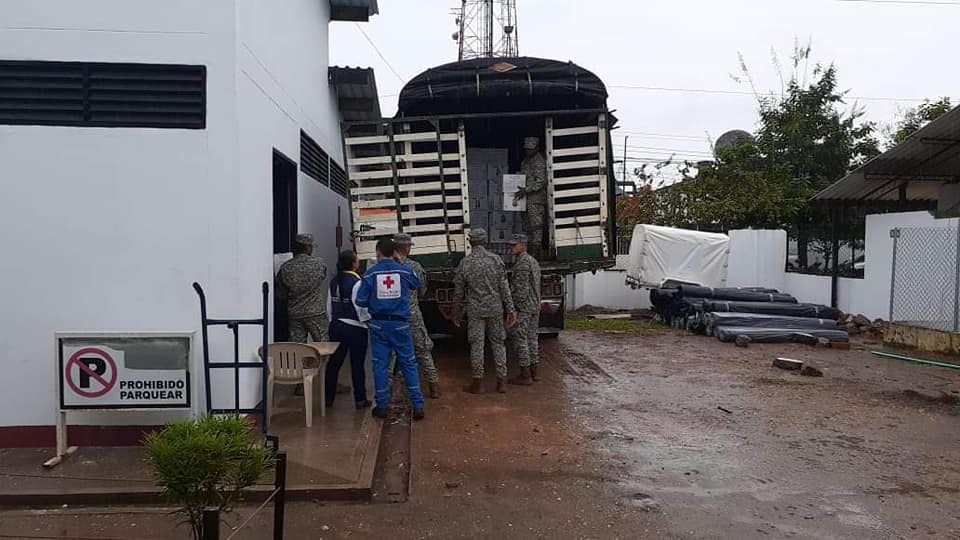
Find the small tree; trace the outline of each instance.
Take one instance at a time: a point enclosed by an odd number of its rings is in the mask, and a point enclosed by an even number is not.
[[[944,97],[934,101],[927,100],[916,108],[909,109],[903,112],[893,125],[886,126],[884,130],[888,138],[887,148],[892,147],[902,142],[925,125],[953,109],[950,97]]]
[[[183,514],[196,539],[202,538],[203,530],[202,515],[204,508],[213,507],[228,513],[242,497],[242,490],[251,486],[275,464],[269,450],[263,446],[253,434],[247,421],[240,416],[218,417],[211,416],[195,421],[171,423],[162,431],[148,435],[145,441],[148,459],[154,467],[156,482],[170,500],[180,506],[178,513]]]

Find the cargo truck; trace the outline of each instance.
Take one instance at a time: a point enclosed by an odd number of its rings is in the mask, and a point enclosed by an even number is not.
[[[354,247],[362,261],[374,258],[376,240],[402,231],[414,236],[413,257],[424,265],[430,284],[421,305],[431,336],[440,337],[458,334],[452,323],[455,314],[453,279],[458,263],[471,249],[467,237],[471,228],[485,228],[490,235],[489,249],[503,256],[510,269],[509,240],[514,233],[523,232],[523,212],[512,204],[512,194],[504,192],[504,174],[518,174],[524,157],[523,142],[526,137],[539,137],[548,172],[548,202],[541,261],[543,279],[540,333],[554,336],[564,328],[565,295],[564,278],[568,275],[600,269],[614,265],[616,184],[612,172],[611,130],[616,122],[607,107],[607,92],[600,78],[575,64],[532,58],[486,59],[457,62],[428,70],[408,83],[401,92],[397,116],[376,121],[343,124],[344,147],[350,190]]]

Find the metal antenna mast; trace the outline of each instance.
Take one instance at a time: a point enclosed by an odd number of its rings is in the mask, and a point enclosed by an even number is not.
[[[461,7],[453,10],[459,31],[453,34],[453,39],[459,43],[459,60],[489,57],[515,57],[519,55],[518,42],[516,0],[462,0]]]

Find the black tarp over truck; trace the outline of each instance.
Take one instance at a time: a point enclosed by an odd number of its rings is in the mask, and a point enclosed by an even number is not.
[[[414,257],[424,265],[430,276],[430,289],[421,305],[431,334],[452,334],[453,275],[459,261],[471,249],[466,239],[471,227],[488,229],[491,250],[506,255],[511,234],[524,231],[522,213],[510,210],[502,191],[502,174],[518,173],[524,156],[522,145],[525,137],[539,137],[548,167],[548,203],[544,237],[541,333],[555,333],[563,328],[565,275],[612,266],[615,234],[615,180],[612,173],[611,127],[615,121],[606,107],[607,91],[598,77],[575,64],[532,58],[474,59],[437,67],[415,77],[402,91],[396,118],[344,125],[344,148],[350,184],[354,246],[362,260],[373,258],[376,239],[402,230],[415,238]]]

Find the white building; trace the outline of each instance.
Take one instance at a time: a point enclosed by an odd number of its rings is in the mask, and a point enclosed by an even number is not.
[[[314,233],[320,255],[333,267],[337,250],[337,221],[342,219],[344,243],[349,243],[349,209],[342,167],[340,120],[380,116],[371,71],[329,69],[328,26],[334,20],[365,20],[377,11],[376,0],[83,0],[0,0],[0,289],[0,348],[7,384],[0,398],[0,446],[52,445],[55,408],[54,331],[199,331],[199,307],[191,282],[204,284],[212,316],[253,317],[260,315],[260,283],[273,280],[274,253],[286,251],[295,232]],[[120,417],[101,414],[76,415],[76,424],[154,425],[170,417],[145,413]],[[251,373],[243,385],[246,407],[259,401],[258,376]],[[213,392],[222,407],[232,403],[232,388],[226,373]],[[253,359],[259,338],[255,329],[242,337],[243,360]],[[232,354],[226,332],[212,343],[214,356]],[[73,429],[72,442],[115,442],[117,437],[89,441],[91,429]],[[338,83],[347,93],[343,115],[338,104]],[[202,387],[200,373],[194,374],[194,387]]]

